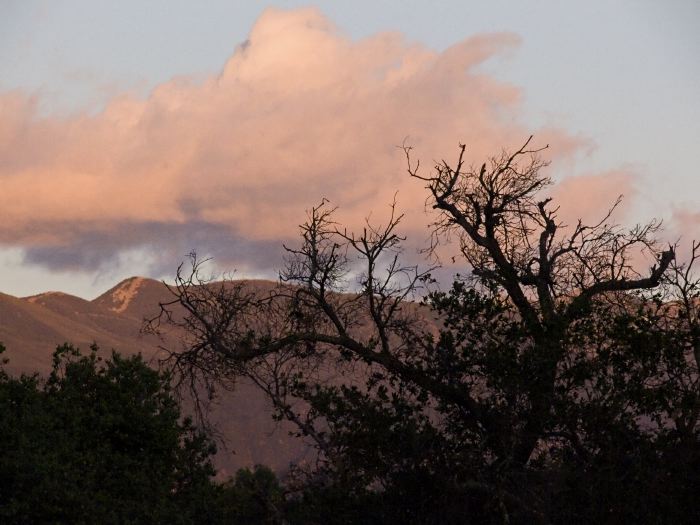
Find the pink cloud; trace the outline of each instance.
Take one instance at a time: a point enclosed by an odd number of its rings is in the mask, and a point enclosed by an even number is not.
[[[505,147],[517,146],[531,131],[516,123],[521,98],[518,89],[481,73],[476,66],[519,43],[515,35],[499,34],[472,37],[440,53],[406,40],[398,33],[383,33],[356,42],[346,37],[314,8],[294,11],[267,10],[256,23],[247,42],[235,51],[219,74],[199,82],[179,77],[157,87],[145,101],[125,95],[113,98],[100,114],[63,117],[39,117],[35,100],[20,93],[0,94],[0,211],[0,242],[48,254],[52,246],[65,252],[84,249],[88,240],[102,235],[104,254],[146,241],[134,231],[155,232],[194,224],[230,233],[232,239],[263,245],[292,237],[305,209],[326,197],[340,207],[342,219],[356,227],[371,210],[380,218],[397,191],[400,207],[407,212],[406,230],[421,240],[425,239],[424,190],[420,182],[407,177],[401,144],[405,137],[427,169],[433,160],[451,159],[459,142],[468,143],[468,156],[476,163]],[[624,175],[608,175],[565,181],[560,188],[565,202],[568,189],[577,195],[569,204],[581,212],[597,207],[600,195],[613,198],[630,182]],[[537,142],[552,144],[552,156],[569,155],[582,141],[552,128],[539,133]]]
[[[605,216],[619,197],[622,196],[623,202],[615,211],[614,220],[623,221],[625,212],[629,211],[629,203],[637,192],[634,185],[635,177],[631,172],[624,170],[614,170],[602,173],[583,175],[565,178],[556,184],[549,192],[553,199],[553,205],[560,206],[558,217],[567,225],[574,226],[580,218],[585,224],[595,224]]]
[[[679,241],[682,249],[686,249],[693,240],[700,240],[700,211],[695,209],[691,210],[686,207],[678,207],[674,210],[669,222],[666,234],[668,242],[675,243]]]

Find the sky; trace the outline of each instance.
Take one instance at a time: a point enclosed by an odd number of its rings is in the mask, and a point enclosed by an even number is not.
[[[236,270],[239,277],[274,277],[282,262],[282,243],[291,244],[308,208],[327,198],[338,208],[338,219],[352,228],[361,227],[365,216],[381,222],[396,194],[410,250],[419,247],[427,239],[424,187],[408,176],[400,145],[405,141],[427,169],[435,160],[454,158],[459,143],[466,143],[468,161],[480,164],[489,155],[519,146],[531,133],[537,145],[548,144],[549,173],[558,184],[551,189],[568,218],[596,217],[620,194],[625,194],[623,220],[629,224],[655,217],[665,220],[664,238],[683,242],[700,237],[700,31],[700,3],[693,0],[547,1],[399,1],[307,2],[74,0],[64,1],[0,0],[0,292],[23,296],[56,289],[90,299],[132,274],[168,279],[190,250],[212,257],[218,270]]]

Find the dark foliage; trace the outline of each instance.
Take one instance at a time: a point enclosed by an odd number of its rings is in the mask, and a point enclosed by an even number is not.
[[[213,442],[193,426],[191,420],[182,418],[167,376],[148,367],[139,356],[127,358],[114,354],[107,361],[97,357],[96,348],[86,357],[70,345],[63,345],[54,352],[53,369],[47,381],[35,376],[10,377],[0,370],[0,523],[263,523],[271,511],[256,500],[275,501],[281,494],[273,475],[263,469],[239,472],[235,480],[218,486],[211,480],[214,473],[210,458],[215,450]]]
[[[551,181],[541,173],[546,166],[528,140],[519,150],[491,158],[479,167],[466,168],[462,146],[455,166],[442,162],[425,178],[409,160],[409,174],[425,182],[434,214],[432,252],[446,243],[471,272],[445,293],[430,290],[429,272],[401,265],[400,219],[393,208],[386,226],[367,225],[359,236],[337,226],[325,202],[310,211],[299,247],[290,248],[279,287],[263,298],[233,283],[209,283],[201,279],[196,258],[190,275],[179,273],[172,300],[150,327],[164,321],[185,327],[190,336],[183,351],[173,352],[172,367],[189,385],[229,385],[245,375],[267,394],[279,417],[297,424],[299,436],[318,449],[318,464],[298,468],[289,485],[290,521],[302,523],[695,523],[700,520],[697,498],[700,427],[700,288],[690,272],[700,253],[695,244],[688,264],[679,264],[673,246],[663,251],[653,238],[659,224],[654,222],[624,230],[610,219],[619,199],[598,224],[561,224],[549,198],[539,197]],[[651,268],[638,271],[632,261],[649,258]]]

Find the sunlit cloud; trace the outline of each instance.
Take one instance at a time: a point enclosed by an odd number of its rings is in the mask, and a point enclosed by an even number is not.
[[[698,232],[700,232],[700,212],[696,208],[690,209],[688,207],[680,206],[674,209],[671,219],[667,228],[668,232],[667,236],[671,242],[675,242],[680,241],[682,245],[689,245],[692,240],[698,240]]]
[[[158,265],[174,265],[191,248],[213,255],[226,264],[250,269],[279,264],[269,256],[293,236],[307,209],[325,197],[340,208],[340,218],[354,228],[371,212],[380,219],[396,193],[400,208],[407,213],[404,230],[417,244],[426,238],[425,191],[420,181],[409,179],[401,144],[406,142],[427,169],[437,159],[451,160],[460,142],[468,145],[467,155],[475,164],[504,147],[517,146],[533,131],[539,144],[550,143],[549,158],[569,157],[584,141],[557,129],[532,130],[519,123],[520,90],[483,73],[478,65],[518,44],[518,38],[511,34],[480,35],[438,53],[395,33],[383,33],[358,41],[350,40],[314,8],[292,11],[267,10],[253,27],[248,40],[237,48],[219,74],[198,82],[183,76],[157,86],[146,100],[126,94],[112,98],[101,113],[57,117],[38,114],[38,100],[19,92],[0,94],[0,211],[0,244],[25,248],[27,261],[56,269],[96,269],[110,264],[121,252],[135,248],[153,251]],[[608,202],[631,187],[627,174],[605,174],[568,181],[557,194],[580,214],[600,205],[600,194]]]
[[[624,222],[631,209],[630,205],[637,193],[634,174],[628,170],[619,169],[601,173],[581,175],[565,178],[557,183],[550,192],[553,199],[552,205],[560,207],[557,214],[559,220],[565,225],[574,226],[580,218],[584,224],[594,224],[601,220],[610,212],[614,212],[614,220]],[[619,197],[620,204],[614,209],[613,208]]]

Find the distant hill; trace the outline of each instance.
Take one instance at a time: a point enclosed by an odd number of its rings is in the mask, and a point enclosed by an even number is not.
[[[141,353],[154,367],[165,354],[159,347],[177,348],[179,334],[170,332],[165,340],[141,332],[144,319],[154,317],[159,311],[159,303],[173,299],[163,283],[142,277],[132,277],[121,282],[94,300],[90,301],[59,292],[49,292],[23,298],[19,298],[0,293],[0,340],[7,348],[6,356],[10,360],[5,369],[12,374],[39,372],[45,374],[50,370],[52,353],[58,344],[70,342],[86,350],[95,341],[106,354],[113,349],[123,354]],[[287,435],[291,427],[272,421],[269,403],[252,385],[241,382],[234,393],[224,392],[211,417],[224,437],[224,443],[216,457],[216,463],[222,475],[232,474],[238,467],[265,464],[283,473],[290,463],[301,460],[310,452],[301,442]],[[257,290],[273,287],[274,283],[263,281],[243,281],[244,286]]]

